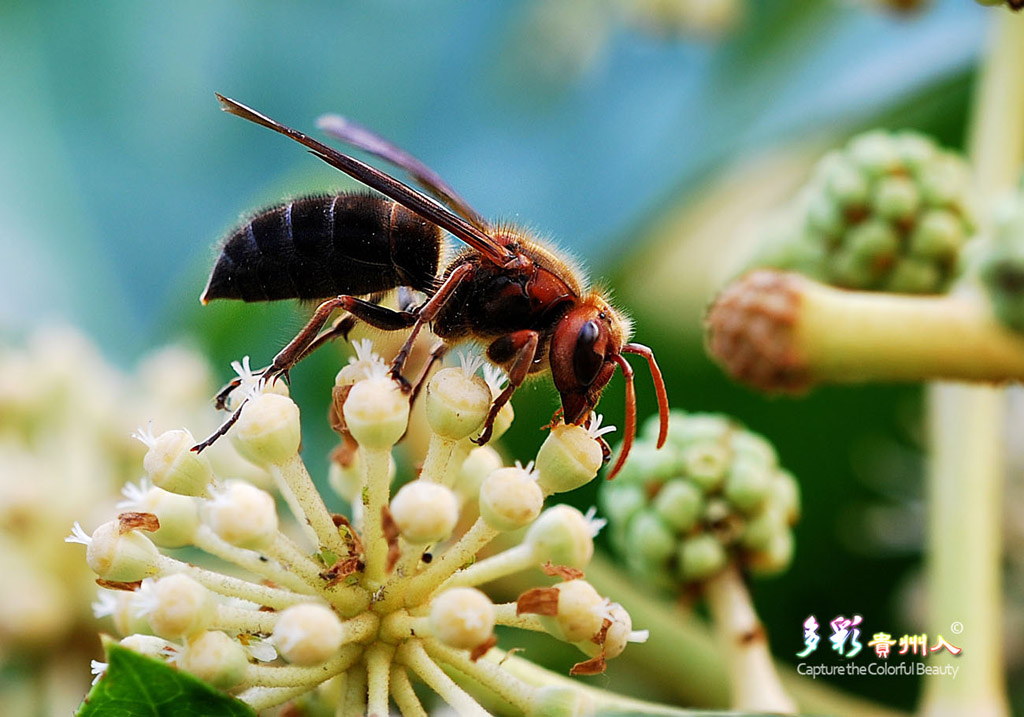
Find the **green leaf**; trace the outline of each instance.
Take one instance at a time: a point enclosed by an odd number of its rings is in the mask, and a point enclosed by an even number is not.
[[[191,675],[174,669],[161,661],[138,654],[113,642],[107,648],[108,669],[94,686],[77,712],[78,717],[93,717],[158,716],[251,717],[256,713],[245,704],[217,690]]]

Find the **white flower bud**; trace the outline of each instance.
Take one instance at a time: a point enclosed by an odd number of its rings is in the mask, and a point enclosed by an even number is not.
[[[530,547],[537,561],[542,564],[549,561],[556,565],[562,565],[582,569],[590,562],[594,551],[592,525],[581,512],[572,506],[558,505],[544,511],[540,516],[529,528],[523,542]]]
[[[480,428],[490,407],[491,393],[484,379],[474,374],[469,374],[461,368],[452,367],[441,370],[430,379],[426,388],[425,404],[428,421],[433,431],[445,439],[458,440],[468,437]]]
[[[554,586],[558,591],[557,615],[553,616],[540,616],[541,623],[550,634],[563,641],[575,643],[590,640],[601,630],[607,611],[607,601],[585,580],[579,579],[563,582]]]
[[[293,664],[301,666],[311,666],[321,664],[336,654],[343,643],[344,629],[341,621],[336,613],[325,605],[309,603],[290,606],[281,613],[272,635],[273,642],[281,656]]]
[[[434,636],[443,643],[454,648],[473,649],[485,643],[492,636],[495,621],[494,606],[490,599],[478,589],[467,587],[456,587],[443,592],[434,598],[431,604],[430,623]]]
[[[243,679],[249,663],[245,650],[239,642],[221,631],[207,631],[190,640],[178,663],[180,668],[220,689],[227,689],[239,683]]]
[[[158,572],[157,562],[160,556],[159,551],[150,539],[137,530],[131,530],[122,534],[119,520],[114,520],[99,526],[88,540],[86,559],[90,568],[102,579],[118,582],[133,582],[154,575]]]
[[[221,490],[216,491],[212,499],[205,503],[203,511],[204,522],[220,537],[227,542],[241,548],[258,550],[266,547],[275,540],[278,529],[278,518],[274,499],[270,494],[243,481],[228,481]]]
[[[418,545],[424,545],[441,541],[449,537],[458,520],[458,501],[453,491],[443,485],[420,480],[416,480],[405,485],[399,490],[391,501],[390,512],[402,536],[411,543]]]
[[[156,580],[147,590],[144,583],[144,591],[137,603],[137,607],[145,616],[156,635],[170,639],[186,638],[208,629],[216,616],[216,605],[210,591],[192,578],[184,574],[175,574]]]
[[[231,433],[232,439],[240,453],[248,459],[260,465],[279,465],[296,455],[301,442],[300,415],[298,406],[289,398],[276,393],[261,393],[249,399]]]
[[[205,496],[213,476],[212,469],[206,457],[190,450],[196,441],[190,432],[184,429],[165,431],[150,443],[142,432],[137,435],[149,445],[143,464],[147,474],[153,484],[170,492],[192,496]]]
[[[462,463],[456,477],[454,488],[461,501],[475,500],[479,497],[480,488],[486,477],[503,466],[503,461],[499,453],[489,445],[474,447]]]
[[[343,407],[344,418],[348,429],[355,440],[362,446],[373,449],[390,449],[404,433],[408,424],[409,410],[409,399],[390,378],[376,376],[355,384],[349,393]]]
[[[533,521],[539,515],[543,505],[544,496],[534,473],[518,467],[500,468],[486,478],[480,490],[479,508],[481,517],[494,529],[502,531],[511,531],[522,527]]]
[[[160,525],[159,529],[149,534],[150,539],[158,546],[166,548],[177,548],[191,544],[199,524],[199,514],[198,505],[194,497],[170,492],[154,486],[143,492],[129,483],[133,490],[126,489],[125,494],[129,496],[129,501],[117,504],[119,508],[131,509],[156,515]]]
[[[576,425],[559,424],[553,427],[537,454],[536,466],[540,475],[539,483],[546,493],[557,493],[570,491],[589,482],[595,477],[603,462],[603,455],[600,443],[591,436],[587,429]]]
[[[156,659],[165,659],[176,652],[179,648],[171,642],[156,636],[145,634],[131,634],[119,641],[120,645],[139,654]]]

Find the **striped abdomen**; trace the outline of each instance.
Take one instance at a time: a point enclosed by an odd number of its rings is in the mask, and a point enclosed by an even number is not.
[[[405,286],[432,294],[441,250],[441,229],[407,209],[387,199],[365,194],[343,194],[301,198],[263,210],[226,239],[202,297],[203,302],[219,298],[265,301],[293,298],[315,300],[343,294],[359,296]]]

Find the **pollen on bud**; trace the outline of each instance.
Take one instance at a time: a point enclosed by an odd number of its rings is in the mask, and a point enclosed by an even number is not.
[[[454,648],[473,649],[486,643],[492,637],[495,620],[494,605],[482,591],[468,587],[458,587],[442,592],[431,602],[430,623],[434,636],[443,643]]]
[[[529,528],[524,539],[524,544],[529,546],[538,563],[550,562],[556,565],[562,565],[583,569],[591,560],[594,550],[591,524],[581,512],[569,505],[558,505],[544,511],[540,516]]]
[[[149,447],[143,461],[144,469],[153,484],[170,492],[191,496],[205,496],[213,476],[212,469],[206,457],[190,450],[196,441],[190,432],[184,429],[177,429],[164,432],[150,441],[143,433],[137,434]]]
[[[119,521],[115,520],[98,526],[88,541],[86,559],[89,566],[101,579],[117,582],[133,582],[152,576],[158,572],[157,562],[160,556],[157,548],[149,538],[135,529],[122,533]]]
[[[441,541],[449,537],[458,520],[458,500],[452,490],[440,484],[419,480],[404,485],[391,500],[390,512],[402,536],[411,543],[418,545],[424,545]]]
[[[337,614],[327,606],[317,604],[305,603],[289,607],[282,612],[273,631],[272,639],[280,655],[293,664],[301,666],[313,666],[325,662],[339,650],[344,640],[344,628]]]
[[[289,397],[274,393],[261,393],[249,399],[231,433],[234,443],[242,455],[255,463],[262,465],[282,464],[297,454],[301,443],[300,414],[298,406]]]
[[[159,636],[175,640],[193,636],[209,628],[216,615],[216,605],[209,590],[187,575],[175,574],[156,580],[139,600],[138,607],[145,611],[145,615],[154,632]]]
[[[343,404],[343,413],[347,427],[354,439],[362,446],[372,449],[390,449],[404,433],[408,424],[409,410],[409,399],[391,379],[380,375],[355,383]]]
[[[490,526],[499,531],[510,531],[526,526],[537,518],[543,506],[543,492],[538,484],[534,473],[518,467],[507,467],[495,471],[485,479],[481,487],[479,502],[480,515]]]
[[[450,440],[460,440],[469,436],[478,431],[487,415],[491,402],[491,392],[484,379],[461,368],[451,367],[437,372],[427,385],[425,401],[427,418],[432,430],[440,436]]]
[[[559,493],[573,490],[593,480],[603,463],[603,455],[601,445],[586,428],[576,425],[559,424],[553,427],[537,454],[536,466],[540,476],[538,481],[543,490],[548,493]]]
[[[227,542],[241,548],[257,550],[266,547],[275,540],[278,529],[278,518],[274,498],[268,493],[244,481],[229,481],[204,505],[203,513],[204,522],[220,537]]]
[[[221,631],[206,631],[189,641],[178,663],[180,668],[220,689],[227,689],[236,685],[244,678],[248,663],[248,658],[242,644]]]
[[[607,611],[607,602],[588,581],[580,579],[563,582],[552,587],[558,591],[556,615],[552,616],[541,616],[541,621],[547,631],[558,639],[568,642],[575,643],[590,640],[601,630]]]

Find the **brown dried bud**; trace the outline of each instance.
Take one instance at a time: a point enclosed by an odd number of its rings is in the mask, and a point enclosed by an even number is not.
[[[805,359],[795,347],[794,330],[799,310],[800,292],[797,283],[802,280],[798,275],[762,269],[753,271],[735,281],[719,294],[710,308],[705,320],[706,340],[709,352],[733,378],[766,391],[798,393],[806,390],[811,383]]]
[[[122,536],[134,530],[139,530],[149,532],[156,532],[160,527],[159,519],[155,514],[140,512],[125,512],[118,515],[118,531]]]

